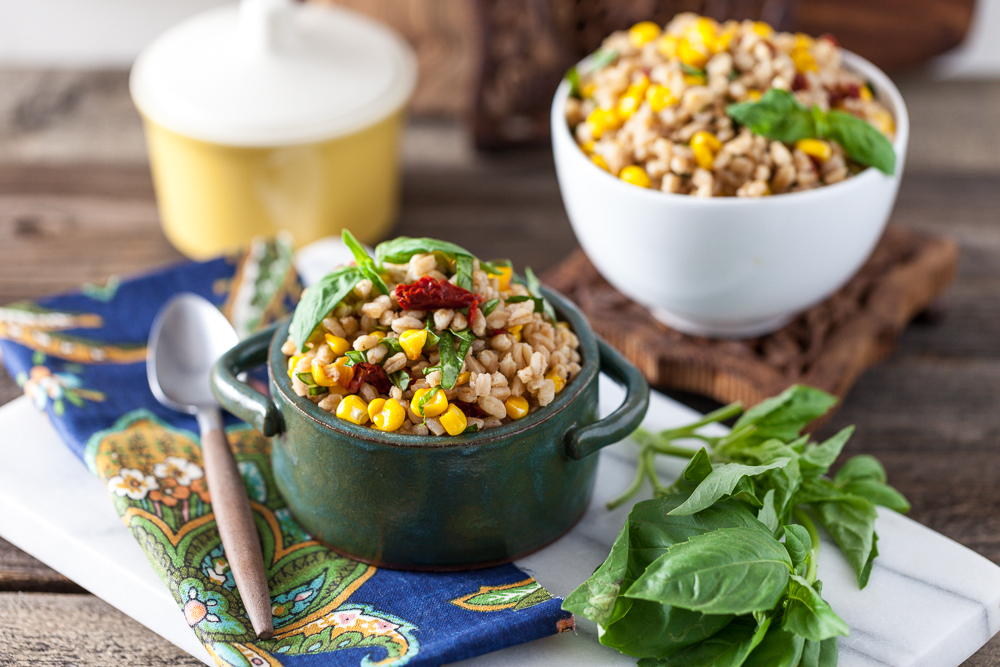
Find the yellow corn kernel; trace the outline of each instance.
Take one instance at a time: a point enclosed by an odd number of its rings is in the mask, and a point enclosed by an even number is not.
[[[832,155],[832,148],[828,142],[816,139],[807,138],[799,140],[795,143],[795,147],[808,155],[817,159],[822,162],[827,161]]]
[[[595,139],[601,137],[606,131],[618,129],[621,125],[622,121],[615,110],[610,109],[596,108],[588,117],[586,122],[590,125],[591,132]]]
[[[709,55],[707,47],[702,43],[693,43],[689,38],[682,38],[678,44],[677,56],[681,62],[691,67],[701,69],[706,65]]]
[[[693,148],[695,160],[700,168],[711,171],[714,166],[715,155],[704,145],[701,145]]]
[[[774,32],[773,28],[765,22],[761,21],[755,21],[753,27],[753,31],[759,35],[765,38],[769,38],[773,36]]]
[[[543,377],[548,380],[552,380],[554,384],[555,388],[555,393],[559,394],[558,393],[565,387],[566,381],[562,376],[557,374],[553,370],[548,373]]]
[[[684,74],[683,78],[686,84],[690,86],[697,86],[706,84],[706,79],[704,76],[691,74]]]
[[[581,148],[585,154],[589,156],[593,153],[595,142],[591,140],[584,143],[580,145]],[[499,275],[497,274],[489,274],[492,275]]]
[[[610,171],[610,170],[606,162],[602,156],[596,154],[591,157],[591,161],[600,168],[606,171]]]
[[[335,357],[343,356],[350,348],[350,344],[346,339],[334,335],[330,333],[325,333],[325,340],[332,351]]]
[[[715,51],[718,53],[728,51],[732,43],[732,39],[736,34],[738,28],[732,27],[724,30],[720,33],[715,46]]]
[[[692,147],[699,145],[704,145],[710,149],[713,153],[717,152],[721,149],[722,145],[720,141],[715,135],[710,132],[705,131],[701,131],[694,134],[691,139],[690,143]]]
[[[669,89],[664,86],[658,84],[654,84],[648,88],[645,97],[654,112],[658,112],[671,105],[676,104],[679,100],[671,93]]]
[[[456,386],[460,386],[464,385],[468,383],[471,377],[471,373],[467,371],[466,372],[460,373],[458,377],[456,382]]]
[[[300,361],[304,355],[294,355],[289,358],[288,365],[288,374],[290,378],[293,376],[295,369]]]
[[[582,85],[580,89],[581,95],[584,99],[592,97],[596,89],[596,84],[592,82],[587,82]]]
[[[311,374],[314,381],[319,386],[330,387],[337,384],[332,373],[332,368],[321,362],[318,358],[314,357],[311,366]]]
[[[752,100],[755,101],[759,100],[762,96],[761,90],[753,89],[747,89],[747,97]]]
[[[646,21],[635,24],[629,31],[629,40],[634,46],[639,47],[655,39],[660,35],[661,29],[657,24],[651,21]]]
[[[427,340],[427,329],[411,329],[403,332],[399,337],[399,342],[408,359],[414,361],[418,359]]]
[[[497,267],[497,272],[487,274],[491,277],[497,278],[498,284],[498,289],[501,291],[508,291],[510,282],[512,275],[512,268],[508,266]],[[590,141],[585,144],[581,147],[587,155],[592,154],[594,142]]]
[[[873,113],[874,117],[870,121],[872,125],[890,139],[895,136],[896,128],[892,114],[887,109],[879,109]]]
[[[368,334],[380,340],[385,338],[387,334],[383,331],[379,330],[375,330]]]
[[[631,165],[622,169],[618,177],[623,181],[640,187],[647,188],[651,187],[651,181],[648,175],[642,167],[635,165]]]
[[[866,101],[870,101],[874,98],[871,89],[866,85],[862,85],[859,89],[859,96],[861,100]]]
[[[818,67],[814,58],[806,49],[794,49],[791,54],[791,57],[795,65],[797,72],[803,73],[809,71],[818,71]]]
[[[715,21],[709,18],[701,17],[697,21],[692,32],[696,35],[699,40],[705,45],[708,50],[712,52],[716,51],[716,45],[718,40],[717,25]]]
[[[669,59],[677,55],[679,43],[679,39],[677,37],[670,35],[664,35],[657,41],[657,49],[661,55]]]
[[[337,379],[338,384],[344,387],[347,387],[353,378],[354,370],[352,366],[348,366],[346,365],[349,360],[346,356],[344,356],[337,359],[332,365],[336,371],[335,375],[332,373]]]
[[[337,408],[336,413],[337,417],[358,425],[364,425],[369,419],[366,402],[354,393],[343,398]]]
[[[628,94],[621,97],[616,111],[619,117],[623,120],[627,120],[638,108],[642,99],[633,95]]]
[[[513,335],[516,341],[520,342],[522,338],[522,333],[523,325],[519,325],[509,328],[508,332]]]
[[[504,403],[507,414],[511,419],[516,420],[522,418],[528,414],[529,408],[528,402],[523,396],[512,396]]]
[[[411,409],[419,415],[427,417],[434,417],[440,415],[447,409],[449,404],[443,390],[436,391],[432,397],[424,404],[422,410],[419,405],[420,400],[430,389],[423,388],[416,391],[411,401]]]
[[[402,404],[396,399],[389,399],[382,402],[380,410],[375,414],[371,416],[371,409],[369,406],[369,413],[374,424],[377,429],[386,432],[396,431],[403,423],[406,417],[406,411]],[[377,398],[373,403],[383,400]]]
[[[370,419],[374,421],[375,417],[382,409],[386,402],[386,399],[382,398],[375,398],[368,404],[367,409],[368,414]]]
[[[439,421],[449,435],[454,436],[458,435],[464,432],[467,426],[467,419],[465,414],[455,405],[449,405],[446,411],[439,417]]]
[[[807,50],[815,44],[815,40],[809,35],[805,33],[799,32],[795,33],[796,41],[792,49],[802,49]]]

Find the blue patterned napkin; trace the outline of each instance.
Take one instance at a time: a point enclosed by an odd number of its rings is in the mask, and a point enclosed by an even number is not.
[[[441,665],[571,629],[573,618],[559,608],[561,603],[525,573],[512,565],[461,573],[413,573],[381,569],[341,557],[310,538],[294,520],[276,490],[270,468],[268,439],[231,417],[227,430],[251,499],[267,565],[275,625],[275,639],[258,643],[241,603],[213,519],[210,493],[204,481],[196,420],[161,407],[147,387],[144,347],[154,318],[162,304],[179,291],[195,292],[218,304],[243,335],[288,313],[300,290],[287,245],[259,243],[241,257],[189,263],[125,281],[85,287],[76,292],[0,308],[0,349],[7,369],[39,409],[45,410],[65,443],[104,482],[121,517],[176,600],[189,625],[220,666]]]

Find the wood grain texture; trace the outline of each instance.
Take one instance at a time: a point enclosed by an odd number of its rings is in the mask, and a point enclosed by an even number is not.
[[[59,593],[85,593],[84,589],[62,575],[49,568],[4,540],[0,539],[0,592],[13,591]]]
[[[543,275],[541,279],[576,302],[588,317],[596,331],[638,367],[652,386],[704,395],[726,404],[738,401],[750,407],[794,384],[808,384],[843,398],[863,371],[893,350],[899,334],[915,315],[928,307],[953,279],[958,255],[957,245],[953,241],[890,225],[865,265],[844,287],[779,330],[765,336],[743,340],[716,340],[684,335],[659,322],[644,308],[618,292],[600,275],[581,250],[576,252],[561,264]]]
[[[188,667],[203,666],[201,662],[99,599],[89,595],[63,595],[32,593],[0,593],[0,656],[0,664],[4,667],[138,667]]]

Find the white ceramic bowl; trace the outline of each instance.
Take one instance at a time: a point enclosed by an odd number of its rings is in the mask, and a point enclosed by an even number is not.
[[[655,317],[679,331],[695,335],[736,338],[761,335],[778,329],[800,312],[825,299],[848,281],[867,259],[881,235],[893,206],[905,160],[909,128],[907,111],[898,90],[881,70],[859,56],[844,52],[845,66],[873,83],[875,96],[895,115],[896,172],[890,177],[871,167],[842,182],[812,190],[758,198],[703,198],[659,192],[630,185],[594,165],[575,143],[564,117],[569,85],[565,80],[556,91],[551,116],[553,150],[560,191],[576,236],[595,267],[617,290],[649,308]]]

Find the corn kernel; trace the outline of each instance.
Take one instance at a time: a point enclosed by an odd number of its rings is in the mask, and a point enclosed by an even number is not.
[[[637,186],[645,188],[650,188],[651,181],[648,175],[642,167],[635,165],[631,165],[622,169],[618,177],[624,181]]]
[[[348,366],[346,365],[349,360],[346,356],[338,358],[334,363],[333,366],[337,373],[336,375],[338,384],[344,387],[348,386],[353,378],[354,370],[352,366]]]
[[[375,398],[367,405],[367,411],[370,419],[375,420],[375,416],[380,413],[387,400],[383,398]]]
[[[797,72],[803,73],[809,71],[818,71],[818,67],[814,58],[807,50],[801,49],[794,49],[791,54],[791,57],[795,65]]]
[[[332,373],[332,368],[321,362],[318,358],[314,357],[311,366],[311,374],[314,381],[317,385],[328,387],[337,384]]]
[[[350,343],[345,339],[326,332],[325,337],[327,344],[333,352],[334,356],[337,357],[344,355],[350,348]]]
[[[387,334],[383,331],[379,330],[375,330],[368,334],[380,340],[385,338]]]
[[[641,102],[640,98],[631,94],[622,95],[616,110],[619,117],[623,120],[627,120],[638,108]]]
[[[512,327],[508,330],[510,334],[512,334],[517,342],[520,342],[522,339],[522,333],[523,325],[519,325]]]
[[[629,40],[634,46],[639,47],[655,39],[660,35],[661,29],[656,23],[649,21],[646,21],[635,24],[629,31]]]
[[[608,166],[606,162],[602,156],[596,154],[591,157],[591,161],[600,168],[606,171],[610,171]]]
[[[677,37],[669,35],[664,35],[657,41],[657,49],[661,55],[667,58],[671,58],[677,55],[679,43],[679,41]]]
[[[399,342],[408,359],[414,361],[418,359],[422,351],[427,339],[427,329],[411,329],[403,332],[399,337]]]
[[[702,43],[693,43],[689,38],[682,38],[678,44],[678,48],[677,55],[681,62],[689,66],[700,69],[704,67],[708,60],[708,48]]]
[[[817,159],[821,162],[827,161],[832,155],[832,148],[828,142],[816,139],[807,138],[800,140],[795,143],[795,147],[808,155]]]
[[[366,402],[354,393],[343,398],[337,408],[336,413],[337,417],[358,425],[364,425],[369,419]]]
[[[419,404],[422,397],[430,390],[425,388],[416,390],[411,401],[411,409],[419,415],[427,417],[434,417],[440,415],[447,409],[449,404],[443,390],[437,390],[431,398],[421,408]]]
[[[510,282],[512,275],[512,268],[508,266],[499,266],[496,273],[489,273],[490,277],[496,277],[498,281],[498,289],[501,291],[508,291]],[[593,148],[593,143],[592,141],[583,146],[584,152],[589,155]],[[588,152],[587,147],[589,144],[590,152]]]
[[[894,137],[896,129],[893,117],[889,111],[884,109],[879,109],[874,113],[874,117],[870,122],[881,132],[890,139]]]
[[[467,426],[467,419],[465,414],[455,405],[449,405],[447,409],[439,418],[441,424],[449,435],[454,436],[458,435],[464,432]]]
[[[721,149],[722,145],[719,139],[712,133],[705,131],[701,131],[694,134],[691,139],[690,143],[692,147],[699,145],[704,145],[714,153],[719,151]]]
[[[291,379],[297,366],[299,362],[303,357],[305,355],[294,355],[289,358],[288,365],[288,374]]]
[[[704,76],[691,74],[684,74],[683,78],[686,84],[690,86],[697,86],[706,84],[706,79]]]
[[[795,33],[796,41],[792,49],[800,49],[807,50],[815,44],[815,40],[808,34],[799,32],[800,33]]]
[[[460,373],[458,377],[456,382],[456,386],[460,386],[464,385],[468,383],[471,377],[471,373],[467,371],[466,372]]]
[[[866,101],[870,101],[874,98],[871,89],[866,85],[862,85],[859,89],[859,96],[861,100]]]
[[[370,417],[377,429],[386,432],[396,431],[404,422],[406,415],[405,409],[401,403],[395,399],[388,399],[382,403],[381,409],[374,415]],[[377,398],[373,403],[382,400]],[[369,414],[372,412],[369,407]]]
[[[528,402],[523,396],[512,396],[504,403],[507,414],[511,419],[516,420],[522,418],[528,414],[529,408]]]
[[[699,40],[705,45],[708,50],[712,52],[716,51],[717,38],[717,24],[711,19],[704,17],[700,17],[697,21],[692,32],[696,35]]]
[[[559,394],[558,393],[565,387],[566,381],[561,375],[557,374],[553,371],[548,372],[550,373],[545,374],[544,378],[548,380],[552,380],[554,384],[555,388],[555,393]]]
[[[736,34],[737,28],[726,28],[719,36],[716,42],[715,52],[720,53],[729,50],[733,38]]]
[[[773,28],[765,22],[761,21],[755,21],[753,27],[753,31],[759,35],[765,38],[769,38],[773,36],[774,32]]]
[[[587,117],[587,122],[590,126],[592,135],[596,138],[600,138],[606,131],[618,129],[621,125],[622,121],[615,110],[609,109],[597,108]]]
[[[593,153],[595,142],[591,140],[581,144],[581,148],[585,154],[590,155]],[[492,275],[499,275],[497,274],[489,274]]]
[[[713,153],[705,145],[700,145],[693,148],[695,160],[700,168],[711,171],[713,169],[715,157]]]
[[[679,100],[671,93],[669,89],[659,84],[656,84],[649,87],[646,93],[645,97],[654,112],[658,112],[671,105],[676,104]]]
[[[759,100],[762,96],[761,90],[753,89],[749,89],[747,92],[747,97],[752,100],[755,101]]]
[[[596,84],[592,82],[589,82],[582,85],[580,91],[583,98],[590,98],[596,90]]]

